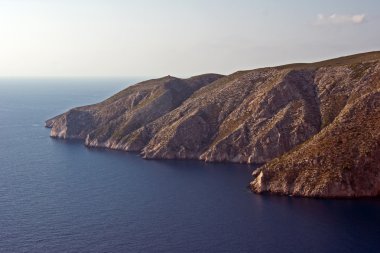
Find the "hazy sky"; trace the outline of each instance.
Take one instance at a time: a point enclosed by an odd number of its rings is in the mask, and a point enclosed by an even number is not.
[[[105,76],[160,76],[169,74],[183,77],[207,72],[230,73],[239,70],[295,62],[307,62],[364,51],[380,50],[380,1],[376,0],[203,0],[176,1],[172,0],[4,0],[0,0],[0,76],[15,77],[42,76],[52,77]]]

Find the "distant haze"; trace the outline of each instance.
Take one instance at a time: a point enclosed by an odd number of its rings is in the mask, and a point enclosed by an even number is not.
[[[0,77],[78,77],[89,76],[98,77],[121,76],[155,76],[172,75],[184,77],[209,72],[227,74],[238,70],[296,62],[310,62],[355,53],[380,49],[380,0],[317,0],[313,1],[295,0],[189,0],[185,1],[161,0],[63,0],[0,0]]]

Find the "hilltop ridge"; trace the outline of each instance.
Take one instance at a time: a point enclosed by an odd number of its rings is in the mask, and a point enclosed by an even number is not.
[[[261,193],[267,192],[300,196],[323,197],[359,197],[380,195],[380,52],[376,51],[312,63],[300,63],[235,72],[230,75],[207,74],[184,79],[169,76],[150,80],[131,86],[98,104],[75,108],[46,121],[46,126],[51,128],[51,137],[69,139],[81,139],[88,147],[102,147],[127,151],[137,151],[146,159],[198,159],[210,162],[231,162],[265,164],[254,172],[250,187],[254,192]]]

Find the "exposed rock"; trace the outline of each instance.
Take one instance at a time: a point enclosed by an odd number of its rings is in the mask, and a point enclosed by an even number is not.
[[[252,190],[258,193],[267,192],[300,196],[327,197],[367,197],[380,195],[380,69],[377,65],[377,77],[372,76],[367,84],[356,83],[355,91],[334,121],[311,139],[284,155],[271,161],[254,173],[254,179],[251,185]]]
[[[304,196],[327,197],[352,197],[380,195],[380,117],[379,112],[380,52],[372,52],[310,64],[296,64],[238,72],[228,76],[210,74],[184,79],[169,77],[146,81],[127,88],[110,98],[98,104],[73,109],[46,122],[46,126],[52,128],[51,137],[84,140],[87,146],[108,148],[140,152],[145,159],[198,159],[208,161],[223,161],[245,163],[267,163],[253,174],[252,190],[259,193],[266,192]]]
[[[143,82],[128,88],[120,92],[108,99],[98,104],[75,108],[63,114],[46,121],[46,126],[52,128],[50,136],[54,137],[68,139],[83,139],[88,146],[98,146],[111,148],[128,150],[128,143],[138,136],[138,129],[164,115],[177,107],[195,91],[200,88],[222,77],[221,75],[211,74],[193,77],[188,79],[181,79],[169,76]]]

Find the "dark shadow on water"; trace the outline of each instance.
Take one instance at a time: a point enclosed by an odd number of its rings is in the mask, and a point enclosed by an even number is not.
[[[81,146],[91,152],[98,153],[105,153],[122,155],[126,157],[136,156],[142,159],[146,162],[157,163],[163,163],[169,165],[167,166],[178,168],[184,165],[187,167],[192,166],[196,167],[213,168],[223,168],[247,170],[253,171],[263,165],[261,164],[244,164],[228,162],[206,162],[201,160],[193,159],[145,159],[140,156],[139,152],[135,151],[126,151],[101,147],[89,147],[85,145],[83,140],[55,138],[51,137],[52,140],[58,143],[64,144],[66,145]]]
[[[224,162],[206,162],[201,160],[191,159],[145,159],[140,156],[139,152],[133,152],[101,147],[86,147],[83,140],[52,138],[53,141],[61,144],[74,146],[83,148],[90,152],[95,153],[115,155],[125,159],[135,159],[140,160],[145,164],[149,164],[153,165],[158,164],[165,165],[166,168],[181,170],[203,169],[220,171],[231,170],[238,170],[246,172],[250,176],[253,171],[262,166],[264,164],[244,164]],[[320,198],[315,198],[296,196],[281,195],[268,193],[258,194],[252,193],[249,188],[249,181],[247,181],[247,185],[245,186],[250,193],[257,198],[262,198],[279,203],[295,205],[300,202],[304,205],[311,205],[315,203],[322,203],[325,205],[333,206],[341,203],[345,205],[356,205],[359,203],[373,203],[380,204],[380,197],[366,197],[357,199],[345,198],[332,198],[328,199]],[[247,177],[247,179],[251,179],[251,177]]]

